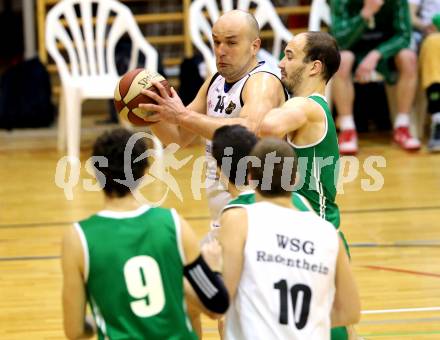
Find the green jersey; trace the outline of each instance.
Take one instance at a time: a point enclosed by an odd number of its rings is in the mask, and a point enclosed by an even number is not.
[[[407,0],[390,0],[384,1],[383,5],[374,16],[374,20],[367,21],[361,15],[361,11],[364,5],[364,0],[333,0],[330,2],[331,8],[331,31],[341,49],[362,52],[364,55],[376,48],[381,54],[381,59],[387,59],[394,56],[401,50],[409,47],[411,39],[411,34],[412,30],[410,13]]]
[[[181,240],[179,218],[174,210],[144,206],[134,211],[125,212],[103,211],[75,225],[83,246],[85,258],[85,280],[87,296],[97,324],[99,339],[197,339],[186,316],[183,286],[183,250]]]
[[[297,155],[298,159],[299,182],[297,192],[305,197],[310,203],[319,216],[333,224],[335,228],[339,228],[340,222],[340,216],[339,209],[335,202],[335,199],[337,191],[336,187],[339,173],[339,152],[337,136],[335,125],[328,105],[324,97],[320,95],[313,95],[308,97],[313,100],[323,108],[326,116],[326,132],[322,139],[313,144],[304,146],[296,146],[288,137],[287,141],[294,149]]]
[[[255,192],[251,190],[250,191],[246,191],[242,193],[235,198],[228,202],[228,204],[224,207],[222,211],[224,211],[230,208],[237,207],[241,207],[245,205],[249,205],[256,202]],[[310,211],[309,207],[308,207],[306,199],[297,193],[293,192],[291,198],[292,203],[298,210],[303,211]]]

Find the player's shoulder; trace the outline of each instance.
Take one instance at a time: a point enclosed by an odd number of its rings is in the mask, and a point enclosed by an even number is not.
[[[313,107],[312,102],[306,97],[296,96],[289,99],[283,104],[282,108],[286,109],[297,110],[301,112],[308,113],[309,110]]]
[[[74,223],[67,227],[64,231],[62,239],[62,257],[64,262],[67,257],[72,257],[79,266],[81,266],[83,262],[83,246],[87,244],[83,239],[84,235],[83,231],[78,223]]]
[[[281,81],[275,74],[265,71],[262,71],[250,74],[243,86],[242,90],[245,96],[256,99],[267,98],[277,99],[280,101],[278,105],[281,105],[288,97],[287,93]]]
[[[221,74],[217,72],[207,77],[204,83],[204,85],[210,88],[212,84],[216,81],[223,79],[225,79],[220,75]]]
[[[242,204],[235,204],[231,205],[228,205],[228,207],[224,207],[227,209],[223,209],[221,215],[221,222],[239,219],[246,215],[246,205]]]
[[[282,84],[280,79],[278,76],[271,72],[266,70],[260,70],[262,71],[255,72],[250,74],[246,84],[261,83],[265,83],[265,82],[269,83],[278,84],[282,88]]]
[[[298,110],[305,113],[309,119],[314,121],[317,120],[324,120],[325,114],[323,107],[316,101],[309,97],[296,96],[289,99],[283,104],[283,108],[289,109],[293,109]]]

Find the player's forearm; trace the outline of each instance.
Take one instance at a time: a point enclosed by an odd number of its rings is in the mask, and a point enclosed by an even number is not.
[[[353,325],[358,323],[360,319],[360,311],[353,308],[345,308],[347,309],[339,308],[335,308],[335,306],[334,305],[331,314],[331,326],[332,328],[345,326]]]
[[[295,131],[305,124],[306,120],[305,115],[300,113],[296,113],[292,110],[287,108],[278,108],[272,110],[266,115],[261,124],[258,133],[259,137],[271,137],[283,138],[287,133]]]
[[[220,273],[214,272],[212,271],[201,255],[195,260],[184,267],[184,275],[193,289],[203,306],[215,315],[220,315],[225,313],[229,306],[230,301],[228,292],[224,284],[223,279]]]
[[[192,111],[188,111],[183,114],[179,115],[178,120],[178,124],[182,127],[191,131],[207,139],[212,139],[215,131],[219,128],[223,126],[228,125],[240,124],[248,128],[253,129],[249,125],[247,119],[243,118],[219,118],[211,117],[204,115]]]
[[[186,146],[191,142],[191,138],[186,138],[183,132],[178,126],[171,124],[167,122],[161,121],[150,126],[150,130],[157,136],[164,145],[168,145],[174,143],[175,143],[182,147]]]

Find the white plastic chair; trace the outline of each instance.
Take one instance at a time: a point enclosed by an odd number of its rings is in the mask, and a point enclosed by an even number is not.
[[[320,31],[322,22],[329,26],[331,25],[331,15],[330,8],[326,1],[327,0],[313,0],[311,4],[308,31]]]
[[[312,0],[309,18],[309,22],[308,31],[320,31],[322,23],[325,23],[330,28],[331,22],[331,15],[330,8],[326,1],[327,0]],[[332,105],[331,98],[331,94],[332,80],[330,80],[326,86],[325,93],[326,99],[330,107]]]
[[[128,70],[137,67],[139,52],[143,53],[145,57],[145,67],[153,71],[157,71],[158,63],[158,53],[144,38],[129,8],[115,0],[64,0],[57,3],[47,14],[45,38],[48,53],[54,59],[60,76],[62,88],[60,99],[60,110],[58,132],[58,149],[64,149],[67,136],[67,155],[73,157],[78,157],[80,145],[81,105],[85,99],[106,99],[113,98],[115,87],[120,77],[117,72],[115,60],[115,48],[118,41],[124,33],[128,33],[132,41],[132,49]],[[162,152],[162,143],[154,136],[154,146],[156,153],[160,156]],[[57,46],[58,41],[64,46],[68,62]],[[96,6],[96,23],[93,22],[92,6]],[[75,8],[80,11],[80,16],[76,14]],[[113,22],[108,23],[111,14]],[[66,22],[64,26],[62,19]],[[70,35],[66,29],[67,25]]]
[[[215,57],[213,51],[213,44],[211,32],[212,25],[219,17],[221,12],[226,12],[234,9],[233,0],[221,0],[221,9],[218,8],[216,1],[208,0],[194,0],[191,4],[189,10],[190,34],[192,42],[202,54],[207,67],[208,73],[213,75],[216,71]],[[267,24],[270,25],[274,33],[273,47],[271,53],[260,49],[259,58],[265,61],[274,68],[273,71],[279,75],[278,63],[283,41],[289,41],[293,36],[291,32],[284,26],[270,0],[238,0],[237,5],[235,9],[248,10],[253,2],[256,6],[254,15],[261,29]],[[209,17],[209,21],[204,14],[205,9]]]

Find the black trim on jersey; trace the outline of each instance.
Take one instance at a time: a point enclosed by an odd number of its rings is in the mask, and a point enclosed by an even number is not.
[[[226,82],[226,81],[225,79],[224,86],[224,92],[227,93],[228,93],[231,88],[239,81],[242,79],[238,80],[234,82],[230,83]]]
[[[244,104],[242,97],[242,93],[246,83],[252,75],[263,72],[271,74],[277,78],[280,82],[282,86],[286,102],[289,98],[288,92],[281,81],[281,79],[275,74],[269,71],[263,70],[251,74],[247,74],[248,78],[243,85],[240,92],[240,103],[242,107]],[[254,68],[251,72],[256,69]]]
[[[211,86],[216,79],[217,78],[221,75],[218,72],[214,74],[210,81],[209,86],[208,84],[207,95],[208,95],[209,90]]]
[[[257,68],[261,66],[266,62],[264,61],[259,61],[255,67],[245,75],[241,78],[235,82],[231,83],[227,83],[225,79],[224,90],[225,94],[226,93],[232,88],[234,84],[242,79],[247,76],[249,76],[249,73],[254,71]],[[207,93],[208,93],[211,86],[218,76],[220,76],[219,72],[215,73],[210,82],[208,86]],[[229,88],[226,92],[225,86],[226,88],[226,84],[228,84]]]
[[[220,273],[212,271],[203,258],[201,254],[197,259],[184,267],[184,275],[188,280],[203,304],[207,309],[215,313],[222,314],[226,312],[229,306],[229,294],[224,284],[223,279]]]

